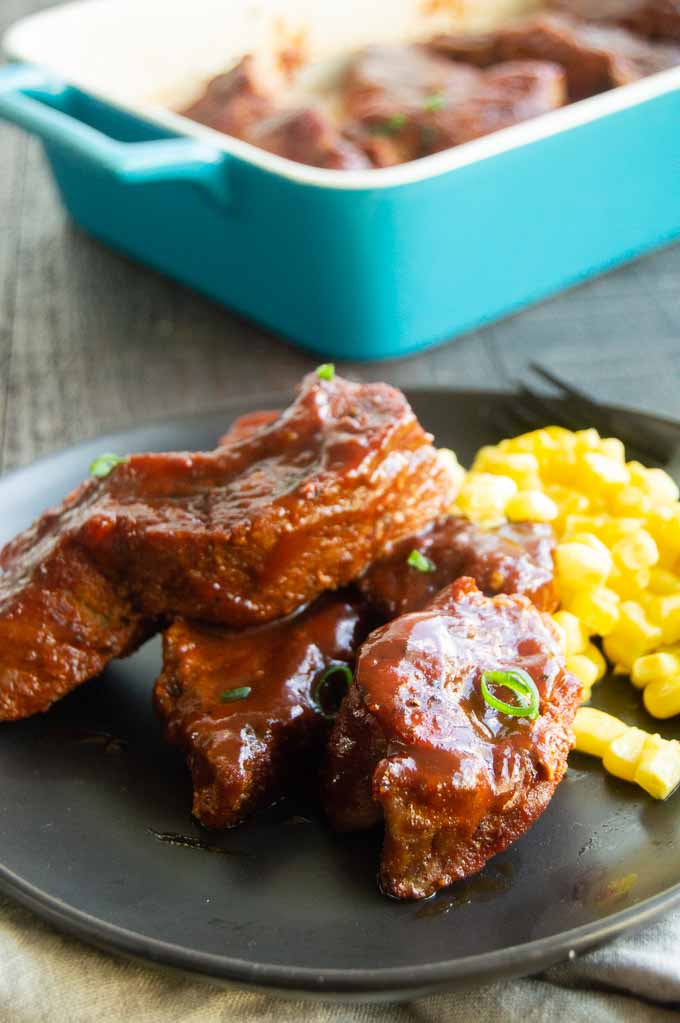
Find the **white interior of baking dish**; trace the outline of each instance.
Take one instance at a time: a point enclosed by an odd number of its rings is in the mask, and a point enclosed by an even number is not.
[[[212,0],[77,0],[24,19],[10,29],[3,42],[10,57],[49,69],[61,79],[107,101],[298,181],[331,187],[356,188],[392,186],[416,181],[539,139],[680,87],[680,67],[528,121],[447,151],[393,168],[355,171],[330,171],[297,164],[186,119],[175,112],[196,96],[211,77],[233,65],[246,52],[256,52],[264,68],[279,78],[280,55],[284,49],[302,57],[302,68],[294,85],[282,83],[292,102],[311,93],[322,98],[348,54],[362,45],[419,39],[450,28],[477,30],[492,27],[505,19],[541,7],[540,0],[214,0]]]

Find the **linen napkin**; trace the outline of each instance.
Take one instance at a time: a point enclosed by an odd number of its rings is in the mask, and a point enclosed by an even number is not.
[[[655,1023],[680,1019],[680,910],[669,914],[644,931],[623,937],[605,947],[551,970],[539,978],[502,982],[461,995],[439,995],[400,1005],[358,1005],[288,1000],[257,993],[230,990],[104,954],[59,933],[27,911],[6,899],[0,899],[0,1023],[277,1023],[469,1023],[555,1023],[587,1019],[589,1023]]]

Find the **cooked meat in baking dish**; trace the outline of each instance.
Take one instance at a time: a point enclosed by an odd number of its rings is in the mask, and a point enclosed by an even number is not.
[[[651,39],[666,40],[680,43],[680,2],[676,0],[552,0],[550,7],[569,13],[584,20],[618,23],[641,35]]]
[[[316,104],[292,109],[284,91],[263,82],[250,55],[244,58],[232,72],[216,77],[184,115],[289,159],[327,169],[354,169],[391,166],[445,150],[550,111],[570,101],[583,99],[680,64],[680,32],[680,4],[674,0],[604,0],[593,5],[579,0],[553,0],[547,13],[526,17],[482,35],[458,33],[441,34],[428,42],[368,46],[350,56],[333,94]]]
[[[336,129],[328,117],[316,108],[280,110],[276,104],[274,94],[257,71],[253,56],[247,55],[232,71],[218,76],[209,82],[202,96],[183,112],[184,116],[224,133],[240,138],[268,151],[295,161],[331,169],[355,169],[369,166],[366,156]]]
[[[467,61],[485,67],[509,60],[536,60],[553,61],[564,69],[567,76],[570,100],[579,100],[608,90],[680,64],[680,48],[651,43],[620,27],[593,24],[557,14],[546,14],[533,17],[480,37],[461,35],[445,35],[435,38],[430,44],[436,53],[447,54],[456,62]]]
[[[536,61],[513,62],[485,71],[434,56],[417,46],[373,46],[361,51],[350,64],[345,83],[344,100],[348,118],[347,132],[363,148],[374,166],[390,166],[443,150],[561,106],[567,100],[564,72],[557,65]]]
[[[404,615],[374,632],[360,650],[355,678],[332,731],[325,769],[325,802],[332,825],[343,831],[368,828],[384,820],[385,838],[379,877],[384,892],[398,898],[422,898],[480,869],[487,860],[521,836],[544,811],[564,773],[572,740],[572,723],[580,697],[580,684],[567,672],[557,633],[549,616],[537,610],[525,596],[510,595],[485,596],[465,577],[443,590],[425,610]],[[536,698],[531,714],[526,703],[513,706],[527,716],[514,716],[487,701],[483,688],[485,672],[512,673],[526,673]],[[496,680],[495,704],[506,689]],[[499,707],[514,707],[503,699]]]
[[[193,814],[206,826],[216,828],[235,826],[256,810],[293,791],[304,777],[313,777],[330,728],[329,707],[324,706],[324,673],[334,665],[353,668],[356,648],[367,634],[366,615],[356,594],[324,595],[304,612],[276,622],[240,632],[178,620],[164,633],[163,671],[155,686],[154,701],[167,740],[185,750],[194,785]],[[326,677],[329,688],[333,681],[332,672]]]
[[[348,584],[391,544],[445,512],[455,498],[458,484],[448,463],[438,455],[401,392],[383,384],[359,384],[307,375],[294,403],[275,420],[209,453],[133,454],[104,478],[90,479],[0,551],[0,721],[46,709],[58,697],[99,672],[110,659],[128,652],[155,627],[157,618],[184,616],[241,627],[286,615],[325,590]]]
[[[461,576],[472,577],[481,591],[489,595],[497,593],[518,593],[526,595],[540,610],[553,611],[558,607],[554,562],[555,539],[551,526],[539,523],[508,523],[491,530],[483,530],[462,516],[451,516],[432,522],[417,534],[395,544],[387,555],[373,564],[359,581],[359,585],[368,602],[385,621],[402,614],[422,609],[445,586]],[[413,551],[418,551],[416,565],[410,564],[409,557]]]

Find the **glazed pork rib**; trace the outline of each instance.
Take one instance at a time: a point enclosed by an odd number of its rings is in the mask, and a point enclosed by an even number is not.
[[[465,63],[448,60],[417,45],[404,46],[368,46],[355,56],[347,72],[343,90],[345,110],[349,120],[347,132],[376,166],[389,166],[422,157],[471,140],[561,106],[566,101],[565,74],[559,66],[543,61],[515,61],[484,71]]]
[[[446,585],[463,576],[472,577],[480,589],[489,596],[498,593],[519,593],[528,596],[540,610],[555,611],[559,602],[555,580],[554,560],[555,538],[550,525],[530,522],[508,523],[491,530],[483,530],[462,516],[450,516],[431,523],[418,533],[395,544],[385,556],[372,564],[358,584],[368,602],[385,622],[407,612],[421,610]],[[410,565],[408,558],[414,550],[426,560],[424,570]]]
[[[557,634],[550,618],[520,595],[483,596],[471,579],[462,578],[442,591],[424,611],[406,614],[372,633],[361,649],[354,681],[333,727],[325,765],[324,798],[330,821],[340,831],[368,828],[384,819],[385,839],[379,877],[384,892],[398,898],[422,898],[480,869],[487,860],[521,836],[545,809],[563,775],[572,741],[572,722],[580,697],[580,684],[566,670]],[[480,687],[482,672],[521,669],[529,674],[541,696],[537,718],[510,716],[485,702]]]
[[[240,632],[178,620],[164,633],[163,671],[155,686],[154,705],[163,724],[166,739],[185,750],[194,785],[193,813],[206,827],[221,828],[235,826],[256,810],[293,791],[302,776],[312,777],[331,725],[324,701],[333,697],[317,690],[326,670],[334,664],[353,667],[356,648],[367,634],[366,615],[356,594],[326,594],[301,613],[273,623]]]
[[[500,62],[541,60],[550,61],[564,69],[567,79],[570,100],[579,100],[640,79],[646,76],[680,64],[680,47],[653,43],[637,36],[622,27],[588,23],[557,13],[547,13],[517,22],[483,36],[447,34],[433,39],[429,45],[436,54],[449,56],[454,62],[467,61],[480,67],[505,66]]]
[[[680,0],[553,0],[550,6],[564,12],[586,20],[599,22],[618,23],[643,36],[653,39],[665,40],[680,43]]]
[[[354,384],[338,378],[325,382],[312,373],[304,380],[295,403],[277,418],[209,453],[134,454],[103,479],[90,479],[0,551],[0,720],[16,719],[47,708],[56,699],[100,671],[111,658],[127,653],[156,627],[157,620],[183,616],[242,628],[284,616],[324,591],[346,585],[391,544],[445,511],[456,497],[457,482],[400,392],[384,384]]]

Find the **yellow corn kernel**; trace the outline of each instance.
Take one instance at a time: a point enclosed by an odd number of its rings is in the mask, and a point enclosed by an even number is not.
[[[630,481],[630,475],[626,465],[596,451],[586,451],[582,456],[580,464],[581,468],[581,474],[586,486],[593,486],[597,488],[628,485]]]
[[[645,491],[655,502],[668,503],[678,501],[680,494],[679,488],[675,482],[664,470],[657,468],[648,468],[637,462],[629,462],[628,467],[633,483]]]
[[[654,717],[664,719],[680,714],[680,674],[667,678],[659,679],[648,684],[644,690],[643,701],[648,712]]]
[[[623,571],[615,566],[608,579],[608,586],[617,593],[622,600],[639,600],[641,595],[648,587],[651,574],[650,569],[644,568],[634,571]]]
[[[589,500],[587,496],[566,486],[559,484],[549,484],[544,487],[546,493],[557,505],[559,512],[559,521],[562,522],[570,515],[581,515],[589,510]]]
[[[656,567],[651,570],[649,585],[649,590],[656,595],[663,595],[680,594],[680,577],[664,568]]]
[[[677,787],[680,783],[680,743],[662,739],[659,734],[648,736],[636,767],[634,781],[656,799],[666,799]]]
[[[579,708],[576,713],[573,728],[575,739],[575,749],[580,752],[599,757],[603,756],[610,743],[627,731],[628,726],[615,717],[604,712],[591,708]]]
[[[574,654],[566,658],[566,667],[581,683],[584,689],[591,690],[597,679],[597,668],[594,662],[588,657],[583,654]]]
[[[635,660],[657,647],[661,641],[661,629],[648,619],[641,605],[633,601],[623,601],[620,606],[619,620],[613,630],[604,640],[604,647],[607,657],[615,664],[621,664],[630,669]]]
[[[623,569],[629,571],[635,571],[653,566],[659,561],[659,551],[656,543],[650,534],[644,530],[640,530],[637,534],[619,540],[612,548],[612,553],[617,564]]]
[[[544,428],[526,433],[510,439],[506,442],[502,442],[500,446],[503,451],[518,452],[529,452],[537,456],[540,462],[543,458],[551,456],[558,452],[567,450],[573,442],[571,433],[566,430],[559,432],[561,428]]]
[[[620,439],[613,437],[608,437],[601,440],[599,446],[599,451],[603,454],[612,459],[621,463],[625,463],[625,447],[623,443]]]
[[[680,553],[680,506],[677,502],[670,505],[654,507],[647,519],[647,528],[654,537],[659,547],[666,555],[667,559],[672,559]]]
[[[598,449],[601,443],[601,439],[599,433],[593,428],[578,430],[573,433],[575,445],[578,451],[592,451]]]
[[[565,638],[565,652],[567,656],[580,653],[587,647],[589,637],[581,621],[573,614],[565,610],[559,610],[552,616],[554,621],[563,631]]]
[[[519,491],[511,497],[506,506],[505,511],[506,517],[512,521],[523,521],[550,522],[558,517],[558,509],[554,501],[541,491],[536,489],[529,489]]]
[[[662,641],[665,645],[680,642],[680,594],[671,594],[666,596],[660,596],[653,599],[650,608],[650,617],[662,628]]]
[[[631,485],[623,487],[619,490],[614,492],[611,498],[611,509],[617,516],[644,517],[648,515],[653,505],[652,499],[642,488]]]
[[[592,687],[587,687],[582,685],[581,692],[581,696],[580,705],[588,704],[592,696]]]
[[[606,587],[578,591],[568,600],[568,608],[583,624],[591,635],[607,636],[618,623],[620,598],[616,592]]]
[[[680,674],[680,652],[676,653],[669,651],[659,651],[639,657],[634,661],[631,673],[631,681],[639,688],[644,688],[651,683],[671,678]]]
[[[574,532],[564,536],[562,542],[574,542],[583,544],[601,552],[605,557],[610,555],[609,549],[593,532]]]
[[[606,770],[615,776],[630,782],[634,782],[637,764],[647,739],[647,733],[640,729],[631,726],[612,740],[604,751],[603,758],[603,764]]]
[[[472,521],[490,525],[504,521],[505,508],[509,500],[517,492],[517,485],[513,479],[505,476],[486,473],[477,473],[469,472],[463,482],[457,501],[458,506]]]
[[[515,480],[518,486],[523,489],[540,488],[539,464],[535,455],[529,452],[504,452],[495,447],[487,446],[480,449],[475,458],[472,468],[472,472],[482,472],[506,476]]]
[[[606,660],[598,647],[594,644],[589,642],[581,655],[591,661],[595,668],[596,672],[595,682],[599,682],[607,673],[608,667]]]
[[[611,515],[606,515],[602,517],[602,523],[598,535],[602,541],[611,547],[619,541],[628,537],[633,536],[645,528],[645,519],[640,517],[619,517]]]
[[[556,551],[556,562],[560,584],[568,589],[576,589],[581,587],[594,588],[604,583],[612,568],[612,559],[608,552],[596,549],[586,544],[574,542],[567,542],[558,545]]]

